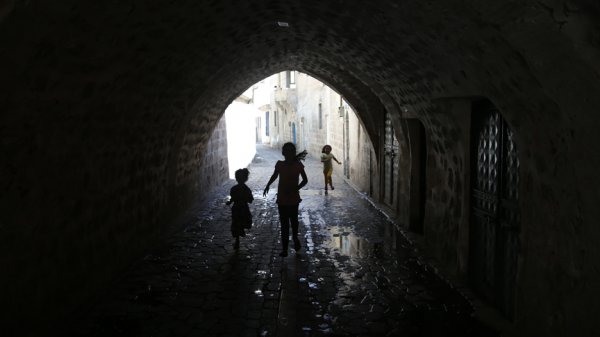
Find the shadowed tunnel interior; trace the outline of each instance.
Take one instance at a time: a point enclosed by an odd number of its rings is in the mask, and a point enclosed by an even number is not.
[[[180,227],[187,213],[228,177],[218,142],[209,141],[227,105],[252,84],[276,72],[292,69],[310,74],[336,89],[353,107],[369,134],[379,163],[383,157],[385,112],[389,114],[401,147],[410,143],[405,118],[419,119],[427,136],[427,181],[423,243],[450,276],[470,273],[469,237],[473,152],[470,144],[473,115],[481,98],[491,102],[504,120],[519,153],[518,207],[520,232],[515,269],[514,314],[503,326],[513,334],[556,336],[597,334],[599,262],[600,181],[596,171],[600,164],[599,117],[600,100],[598,3],[584,0],[498,1],[264,1],[153,1],[85,2],[66,0],[50,2],[10,0],[0,3],[0,116],[2,193],[0,197],[0,297],[8,314],[1,319],[9,328],[26,325],[49,326],[87,301],[134,260]],[[408,226],[406,209],[410,203],[410,170],[403,171],[397,187],[400,197],[395,209],[398,224]],[[410,168],[410,159],[403,158],[399,167]]]

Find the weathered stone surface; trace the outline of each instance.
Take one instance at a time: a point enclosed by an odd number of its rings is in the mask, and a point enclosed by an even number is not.
[[[469,197],[468,117],[446,100],[485,97],[494,103],[514,131],[520,155],[521,230],[516,293],[516,317],[510,326],[526,335],[598,335],[595,321],[600,311],[598,284],[600,197],[600,143],[598,139],[600,96],[597,0],[494,1],[490,0],[408,1],[168,1],[83,2],[74,0],[50,1],[8,1],[0,3],[0,135],[2,191],[0,198],[0,268],[7,277],[0,278],[0,299],[10,307],[5,321],[25,326],[35,316],[41,327],[73,309],[164,235],[182,226],[182,216],[217,178],[223,164],[209,141],[227,105],[242,91],[269,74],[292,68],[314,75],[338,90],[359,113],[376,147],[380,145],[380,123],[384,109],[394,115],[399,140],[403,140],[400,124],[403,117],[419,118],[427,133],[427,198],[424,240],[433,253],[452,273],[466,270]]]

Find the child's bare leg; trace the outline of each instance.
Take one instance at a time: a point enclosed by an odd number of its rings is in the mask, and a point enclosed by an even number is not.
[[[282,252],[278,255],[284,257],[288,255],[289,234],[290,220],[289,210],[289,206],[285,205],[281,205],[278,207],[279,211],[279,215],[281,226],[281,234]]]
[[[300,241],[298,237],[298,230],[299,224],[298,213],[296,209],[295,213],[295,216],[292,216],[291,221],[292,232],[292,236],[294,244],[294,248],[297,252],[301,249],[301,245]]]

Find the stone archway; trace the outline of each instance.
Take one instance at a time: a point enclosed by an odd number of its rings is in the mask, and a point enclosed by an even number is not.
[[[293,1],[135,1],[114,3],[62,0],[53,2],[9,1],[0,6],[1,67],[0,90],[3,163],[2,224],[3,270],[21,278],[0,280],[0,289],[14,289],[5,296],[28,312],[14,313],[22,318],[43,317],[60,298],[65,310],[73,307],[168,231],[192,203],[202,175],[203,152],[224,108],[244,89],[270,73],[292,68],[315,74],[342,93],[361,115],[376,148],[381,154],[382,105],[398,119],[403,115],[389,106],[406,107],[422,121],[428,136],[428,180],[431,194],[426,238],[444,265],[455,266],[457,228],[464,218],[462,191],[469,166],[460,145],[463,130],[432,103],[433,98],[486,96],[493,100],[515,132],[519,145],[521,186],[523,253],[515,302],[519,312],[515,325],[540,336],[592,329],[597,312],[597,262],[600,257],[598,222],[600,147],[598,140],[600,91],[597,33],[598,1],[575,0],[565,4],[553,1],[514,3],[475,0],[435,2]],[[78,256],[77,262],[64,258]]]

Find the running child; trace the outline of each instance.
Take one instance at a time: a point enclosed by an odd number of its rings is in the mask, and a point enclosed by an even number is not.
[[[281,225],[281,233],[282,251],[279,255],[283,257],[288,256],[289,230],[290,224],[292,229],[292,236],[294,243],[294,249],[298,252],[301,248],[301,244],[298,238],[298,228],[299,224],[298,215],[299,204],[301,201],[299,190],[307,184],[308,180],[302,162],[307,154],[306,150],[296,155],[296,147],[293,143],[290,142],[283,144],[282,151],[285,161],[277,161],[274,172],[264,189],[263,196],[267,196],[271,184],[279,177],[278,191],[276,201],[278,205],[279,216]],[[303,178],[299,184],[299,177]]]
[[[233,237],[235,237],[234,249],[239,249],[239,237],[246,237],[245,229],[251,228],[252,222],[252,216],[248,204],[253,202],[253,196],[251,191],[245,183],[248,179],[249,171],[247,168],[235,170],[235,178],[238,184],[232,187],[230,191],[230,200],[225,204],[229,205],[233,202],[232,211],[232,217],[231,232]]]
[[[326,145],[322,148],[321,161],[323,164],[323,170],[325,186],[325,194],[329,193],[328,192],[328,183],[332,191],[335,188],[332,184],[332,177],[333,169],[332,160],[335,160],[339,165],[341,162],[337,160],[337,158],[331,153],[332,149],[331,145]]]

